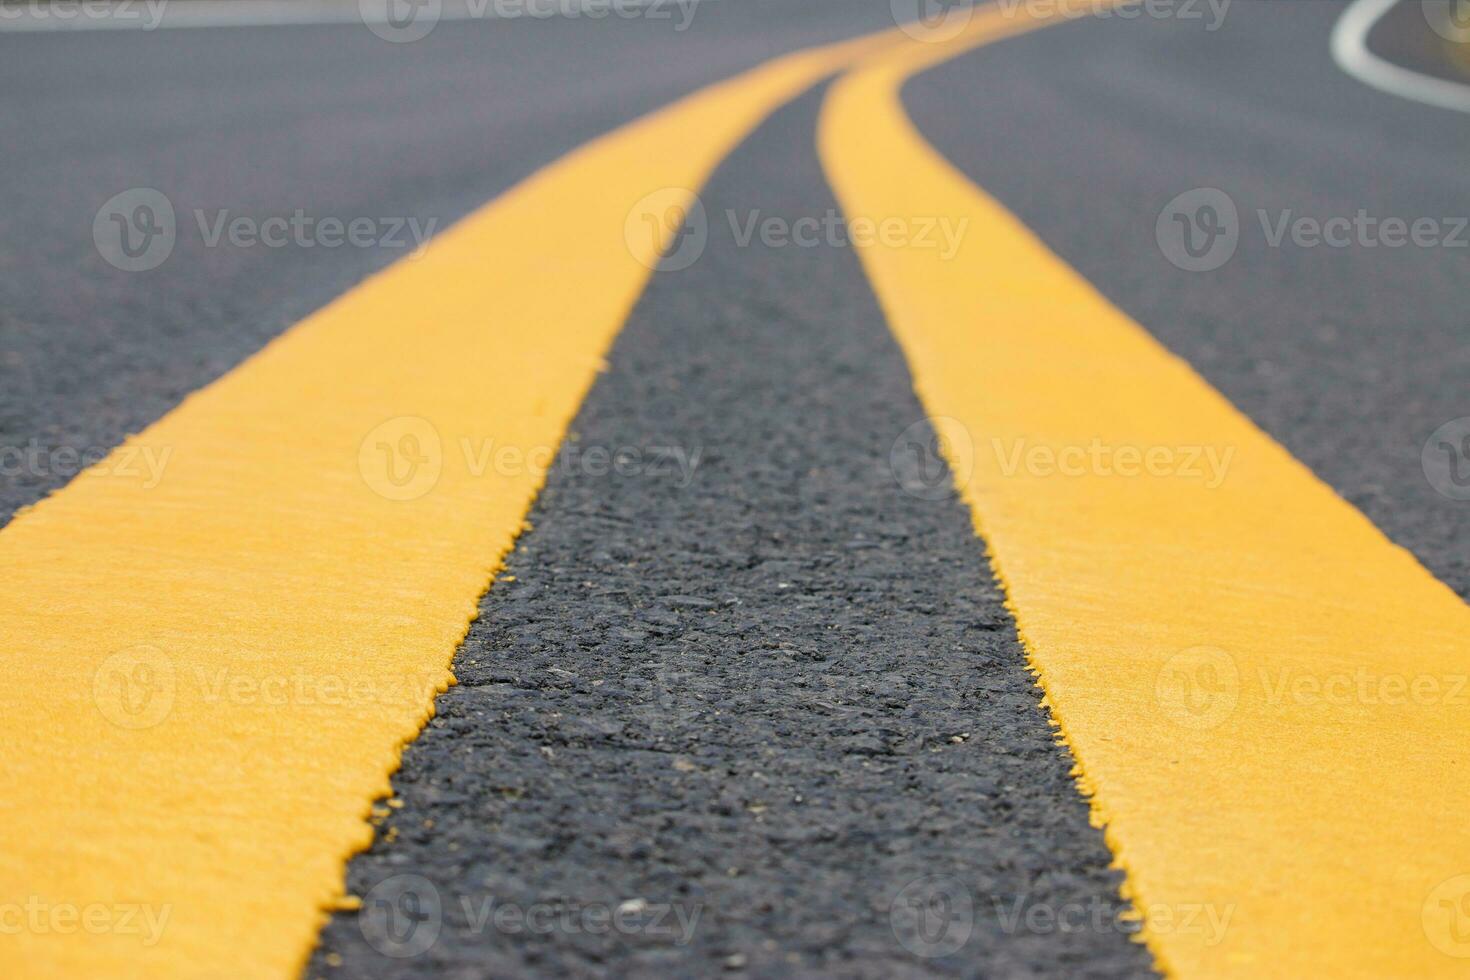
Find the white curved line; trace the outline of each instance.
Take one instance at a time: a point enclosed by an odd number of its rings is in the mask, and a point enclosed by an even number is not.
[[[1337,21],[1332,33],[1331,48],[1334,58],[1341,69],[1367,85],[1388,93],[1441,108],[1470,113],[1470,86],[1420,73],[1395,64],[1371,52],[1366,41],[1374,26],[1399,0],[1355,0]]]

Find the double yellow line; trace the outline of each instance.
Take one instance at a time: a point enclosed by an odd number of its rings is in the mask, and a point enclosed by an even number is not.
[[[168,463],[155,485],[109,459],[0,531],[0,661],[7,697],[0,739],[0,974],[12,977],[282,977],[302,968],[328,910],[341,901],[345,860],[370,842],[369,805],[386,794],[402,748],[431,716],[433,695],[451,683],[450,662],[545,476],[534,450],[557,445],[678,222],[671,221],[715,167],[768,113],[869,47],[869,40],[791,55],[697,94],[577,150],[436,238],[418,260],[397,263],[315,314],[119,448],[116,457],[152,448]],[[479,463],[480,446],[519,448],[519,464]],[[139,932],[131,907],[149,912],[158,928]]]
[[[118,450],[168,449],[169,470],[148,488],[104,462],[0,531],[2,666],[10,692],[0,764],[0,902],[30,902],[24,928],[0,935],[0,970],[15,976],[283,976],[300,970],[328,909],[340,904],[344,861],[371,838],[365,816],[450,677],[449,663],[543,479],[538,466],[477,467],[453,448],[468,439],[528,450],[557,445],[647,278],[708,174],[768,113],[827,75],[857,63],[828,96],[819,137],[822,160],[848,216],[946,216],[970,221],[957,256],[871,241],[859,253],[945,439],[962,491],[990,544],[1028,649],[1163,967],[1180,975],[1451,974],[1470,947],[1454,928],[1470,885],[1470,780],[1470,710],[1441,702],[1303,705],[1257,677],[1325,677],[1365,669],[1439,679],[1466,671],[1470,618],[1463,604],[923,143],[897,102],[902,81],[930,64],[1043,23],[1017,9],[987,9],[942,43],[896,34],[791,55],[699,93],[574,152],[307,320]],[[1027,463],[1034,448],[1231,449],[1229,475],[1215,488],[1147,468],[1129,480],[1095,466],[1064,480]],[[116,926],[120,907],[146,907],[159,928],[141,936]],[[61,910],[95,908],[95,931]]]

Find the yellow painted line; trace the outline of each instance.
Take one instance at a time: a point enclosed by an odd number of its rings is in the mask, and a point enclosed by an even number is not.
[[[1048,704],[1079,764],[1079,776],[1145,920],[1143,935],[1164,970],[1183,977],[1422,977],[1470,975],[1470,611],[1461,600],[1062,261],[1021,223],[928,147],[904,114],[897,92],[912,73],[1018,29],[1017,19],[986,15],[948,44],[912,44],[873,56],[832,88],[820,122],[819,148],[826,171],[849,217],[970,220],[956,256],[874,240],[859,252],[930,413],[950,419],[937,425],[975,520],[989,545]]]
[[[327,909],[340,900],[345,859],[370,842],[369,802],[386,793],[402,747],[430,717],[433,694],[451,683],[450,660],[542,481],[547,463],[693,192],[724,156],[767,114],[872,44],[866,40],[791,55],[694,95],[569,154],[436,239],[421,258],[396,264],[309,318],[0,532],[0,672],[5,676],[0,758],[0,971],[6,977],[283,977],[302,968]]]

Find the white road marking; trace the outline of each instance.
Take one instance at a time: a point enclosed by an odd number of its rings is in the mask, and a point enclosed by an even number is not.
[[[1331,51],[1340,68],[1367,85],[1397,96],[1453,111],[1470,112],[1470,86],[1424,74],[1392,63],[1368,50],[1367,38],[1374,26],[1399,0],[1355,0],[1339,19],[1334,28],[1331,39]]]
[[[388,24],[387,2],[370,0],[0,0],[0,33],[170,29],[345,24]],[[453,21],[561,17],[626,17],[647,7],[647,15],[661,10],[676,23],[687,19],[683,12],[706,0],[444,0],[434,17],[436,21]]]

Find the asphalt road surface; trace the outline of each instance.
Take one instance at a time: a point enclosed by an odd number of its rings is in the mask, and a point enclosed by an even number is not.
[[[433,957],[448,973],[589,972],[700,976],[742,963],[753,972],[901,974],[915,969],[915,956],[894,940],[888,907],[909,882],[962,868],[985,901],[966,967],[986,973],[1147,973],[1147,959],[1122,931],[1007,937],[990,902],[1119,905],[1107,855],[1039,712],[1012,626],[957,501],[905,494],[888,466],[895,438],[925,417],[851,250],[741,248],[726,225],[693,267],[656,278],[628,324],[604,376],[573,427],[580,452],[552,477],[509,569],[515,580],[489,594],[438,716],[410,752],[398,784],[405,805],[390,816],[399,844],[365,855],[353,868],[359,895],[412,866],[451,911]],[[710,212],[750,208],[796,220],[835,208],[810,147],[817,98],[808,97],[774,117],[728,160],[702,195]],[[549,892],[614,907],[631,895],[704,911],[688,947],[570,933],[520,942],[465,915],[488,896],[527,907]],[[686,487],[680,472],[597,475],[581,462],[589,449],[669,446],[697,464]],[[353,972],[383,963],[350,916],[329,926],[323,942]]]
[[[1004,599],[938,459],[919,460],[921,484],[905,481],[897,448],[926,414],[849,241],[804,246],[741,238],[749,217],[824,220],[838,209],[813,147],[820,89],[779,110],[738,147],[702,191],[709,242],[692,266],[656,273],[625,325],[510,558],[453,662],[457,681],[405,755],[371,847],[347,865],[347,890],[370,905],[333,914],[307,967],[310,976],[1146,976],[1155,967],[1124,917],[1119,874],[1046,717]],[[8,173],[0,193],[0,523],[71,481],[79,470],[411,247],[210,244],[219,217],[372,217],[376,229],[441,230],[564,153],[674,99],[787,51],[894,26],[889,4],[838,0],[708,0],[688,22],[573,18],[447,21],[415,43],[388,43],[360,24],[0,36],[0,132]],[[1425,472],[1437,428],[1470,414],[1469,233],[1454,218],[1470,209],[1470,117],[1371,89],[1340,70],[1327,45],[1342,4],[1237,2],[1219,19],[1091,17],[984,46],[918,76],[902,94],[921,134],[1118,305],[1461,597],[1470,599],[1470,504]],[[160,190],[178,213],[177,244],[159,268],[131,273],[110,265],[94,241],[94,217],[111,196],[138,186]],[[1159,229],[1162,210],[1197,187],[1221,191],[1238,210],[1233,251],[1218,267],[1190,272]],[[1393,248],[1359,233],[1343,247],[1273,238],[1280,221],[1358,216],[1436,221],[1436,244]],[[1385,53],[1446,79],[1470,81],[1437,38],[1399,9],[1375,39]],[[930,935],[895,911],[914,898],[965,902],[963,934]],[[433,912],[437,939],[425,950],[375,910]],[[1089,909],[1081,929],[1024,911]]]

